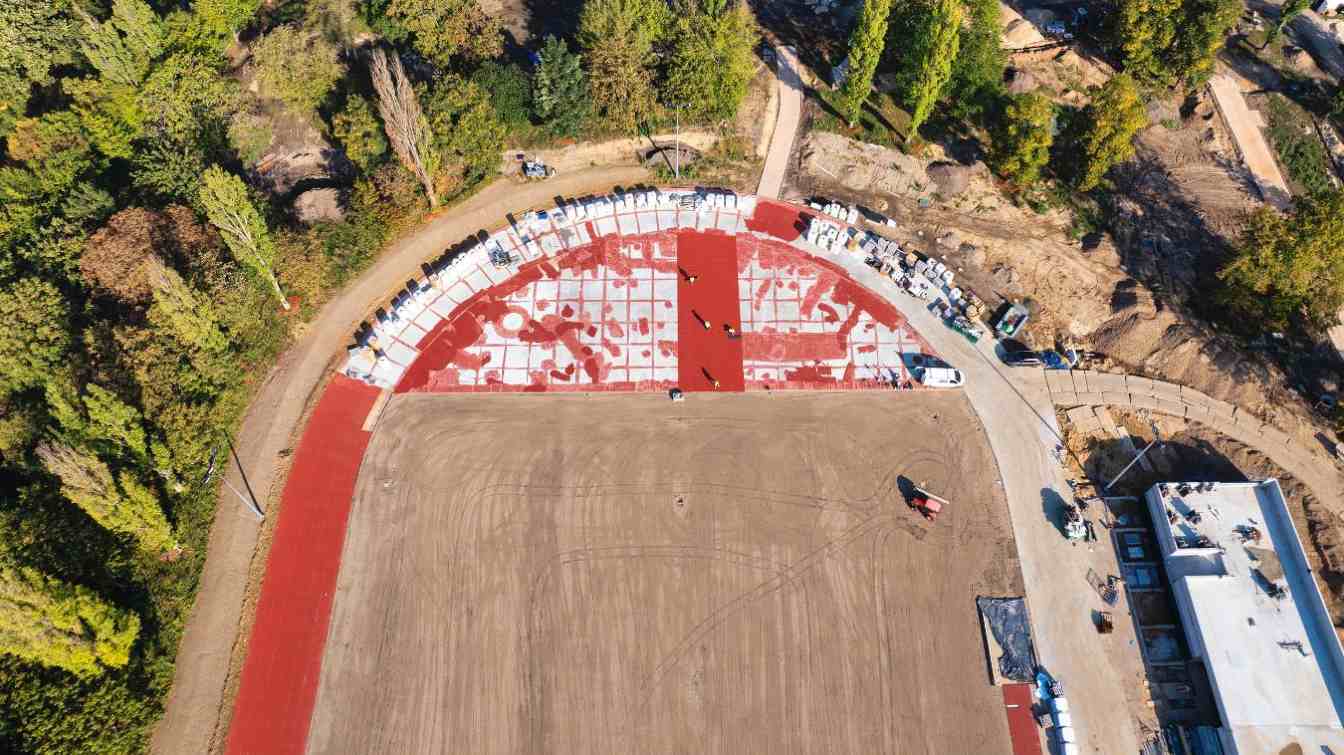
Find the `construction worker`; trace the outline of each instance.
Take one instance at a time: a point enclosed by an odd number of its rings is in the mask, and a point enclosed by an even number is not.
[[[729,338],[734,338],[738,337],[738,333],[735,328],[728,324],[725,324],[724,328]]]
[[[688,274],[686,277],[686,281],[689,285],[695,283],[698,278],[698,275],[692,274]]]
[[[717,379],[713,379],[713,386],[716,391],[720,388],[720,381]]]
[[[707,331],[711,329],[711,323],[707,320],[702,320],[702,323],[704,327]]]

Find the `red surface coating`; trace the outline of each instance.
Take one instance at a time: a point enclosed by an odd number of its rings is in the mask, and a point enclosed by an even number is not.
[[[379,393],[378,389],[338,374],[326,388],[304,432],[287,479],[228,736],[228,754],[303,753],[314,703],[347,521],[358,469],[370,436],[360,429]]]
[[[1002,685],[1002,690],[1014,755],[1042,755],[1038,727],[1032,714],[1033,697],[1031,685],[1024,683]]]
[[[678,283],[678,366],[680,387],[686,391],[744,391],[743,349],[738,301],[738,259],[736,238],[722,234],[682,231],[678,238],[678,263],[684,272]],[[736,337],[731,335],[725,326],[731,328]],[[694,284],[688,276],[696,276]]]
[[[758,203],[751,218],[746,221],[748,229],[787,241],[792,241],[801,236],[806,226],[802,218],[802,214],[798,208],[784,203],[765,199],[758,199]]]
[[[683,230],[604,238],[523,265],[513,277],[491,285],[486,279],[501,280],[493,269],[472,273],[481,285],[455,284],[447,295],[449,317],[403,343],[420,351],[396,386],[397,392],[638,391],[665,390],[675,385],[687,390],[716,390],[803,389],[878,389],[916,386],[905,363],[909,353],[935,354],[893,304],[854,281],[843,267],[771,237]],[[793,236],[801,210],[769,200],[758,207],[753,221],[776,235]],[[731,339],[723,326],[730,325],[739,337]]]

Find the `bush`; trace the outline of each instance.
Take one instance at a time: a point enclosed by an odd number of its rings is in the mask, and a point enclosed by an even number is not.
[[[511,130],[531,126],[532,97],[531,88],[531,77],[519,66],[513,63],[505,64],[489,60],[478,68],[471,78],[488,96],[501,122]]]

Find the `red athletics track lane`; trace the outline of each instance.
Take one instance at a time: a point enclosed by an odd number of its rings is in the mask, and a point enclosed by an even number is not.
[[[371,434],[360,429],[380,392],[376,388],[338,374],[325,389],[304,432],[287,479],[243,669],[227,743],[230,755],[296,754],[304,751],[315,698],[344,537],[357,473]]]
[[[766,234],[785,241],[792,241],[800,237],[805,229],[803,216],[798,208],[784,203],[760,198],[752,216],[746,223],[749,230]]]
[[[1006,684],[1001,687],[1006,710],[1010,734],[1014,755],[1041,755],[1041,746],[1038,731],[1038,727],[1032,714],[1033,697],[1031,684],[1020,683],[1018,684]]]
[[[729,326],[740,336],[741,330],[738,288],[737,239],[724,234],[682,231],[678,234],[677,245],[678,264],[681,270],[677,292],[678,324],[677,343],[679,387],[686,391],[744,391],[743,349],[741,337],[730,337],[724,326]],[[696,276],[692,284],[687,276]],[[716,389],[712,380],[720,381]]]

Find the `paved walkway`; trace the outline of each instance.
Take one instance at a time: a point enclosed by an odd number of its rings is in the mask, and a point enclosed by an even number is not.
[[[1236,80],[1227,74],[1220,73],[1212,76],[1209,81],[1209,89],[1231,133],[1245,164],[1265,201],[1281,210],[1290,206],[1292,199],[1291,193],[1262,131],[1265,124],[1258,113],[1250,110],[1247,106],[1241,89]]]
[[[263,503],[276,497],[285,477],[280,472],[281,454],[290,448],[308,402],[327,375],[334,356],[341,353],[373,303],[385,301],[423,261],[481,229],[498,226],[506,212],[547,204],[555,195],[579,196],[650,180],[650,174],[639,166],[588,169],[561,175],[546,182],[522,184],[500,179],[461,204],[453,207],[386,251],[375,265],[322,309],[305,332],[282,356],[254,399],[236,437],[239,456],[252,489]],[[214,752],[222,747],[229,720],[225,689],[247,647],[237,640],[250,567],[260,529],[229,493],[221,497],[209,539],[207,557],[193,609],[184,632],[164,715],[154,733],[150,751],[167,755]],[[243,483],[235,468],[229,468],[228,481],[241,490]]]
[[[756,193],[758,197],[779,199],[787,171],[801,115],[802,91],[795,49],[787,46],[776,46],[775,51],[779,97],[778,113],[763,171]]]
[[[1263,453],[1284,470],[1302,482],[1324,501],[1338,501],[1344,493],[1344,482],[1333,462],[1302,447],[1286,433],[1236,406],[1210,397],[1192,388],[1138,376],[1081,370],[1067,371],[1045,372],[1053,403],[1060,406],[1121,406],[1145,409],[1200,422]]]

